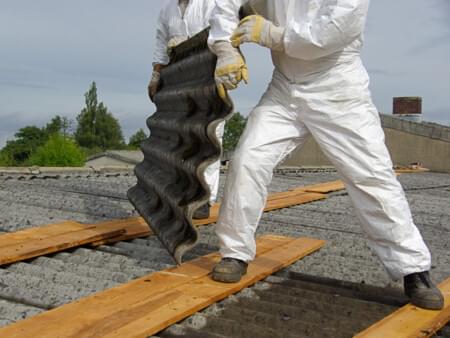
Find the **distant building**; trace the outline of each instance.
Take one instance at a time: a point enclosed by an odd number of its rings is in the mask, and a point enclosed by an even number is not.
[[[134,151],[116,150],[112,150],[94,155],[88,158],[85,165],[87,167],[97,168],[112,167],[133,167],[137,164],[143,161],[143,153],[139,150]]]
[[[419,122],[397,117],[397,115],[380,115],[382,124],[386,137],[386,144],[389,150],[394,164],[397,165],[407,166],[413,163],[421,163],[424,167],[437,172],[450,172],[450,127],[434,123],[424,122]],[[329,166],[331,164],[315,142],[311,137],[302,148],[294,151],[284,162],[282,166]]]

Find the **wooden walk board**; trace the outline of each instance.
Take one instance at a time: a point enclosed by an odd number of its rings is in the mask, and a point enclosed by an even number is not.
[[[135,217],[126,219],[109,221],[97,224],[98,227],[113,229],[118,230],[123,230],[124,232],[117,236],[108,238],[91,243],[94,246],[104,245],[137,238],[150,236],[154,233],[149,227],[143,218],[139,217]]]
[[[86,226],[80,223],[69,221],[65,221],[60,223],[47,225],[39,227],[39,232],[36,227],[23,230],[15,232],[2,234],[0,236],[0,248],[11,244],[12,243],[19,243],[33,239],[42,239],[48,237],[78,230],[86,228]]]
[[[314,185],[297,188],[296,190],[302,190],[308,192],[321,193],[325,194],[338,191],[345,190],[345,186],[343,182],[341,180],[337,180],[337,181],[328,182]]]
[[[320,200],[327,199],[326,195],[317,193],[308,193],[302,192],[304,193],[297,193],[292,195],[294,196],[280,199],[270,200],[266,203],[265,211],[271,211],[280,209],[290,207],[297,205],[309,203]]]
[[[219,259],[218,252],[186,263],[178,267],[152,274],[120,286],[99,293],[0,329],[0,337],[19,338],[37,338],[114,337],[121,338],[148,337],[214,303],[252,284],[291,264],[297,260],[319,249],[324,245],[324,241],[304,238],[297,239],[275,236],[265,236],[257,240],[258,256],[249,266],[248,273],[238,284],[224,284],[215,282],[210,279],[209,274],[214,265]]]
[[[0,265],[8,264],[68,249],[112,237],[117,237],[124,233],[124,230],[110,229],[105,227],[91,226],[75,226],[73,223],[69,222],[51,226],[24,230],[24,234],[20,232],[13,234],[7,234],[0,236],[2,244],[0,247]],[[52,234],[47,233],[50,228]],[[5,236],[6,240],[1,237]]]
[[[443,327],[450,321],[450,278],[438,286],[445,296],[445,308],[441,311],[433,311],[421,309],[409,304],[396,311],[389,316],[362,332],[355,336],[355,338],[418,338],[432,337]]]
[[[285,208],[316,201],[326,199],[326,195],[317,193],[307,192],[299,189],[294,190],[285,192],[278,193],[274,193],[269,196],[265,207],[264,212],[267,212],[280,209]],[[192,223],[196,226],[211,224],[217,222],[220,204],[216,204],[212,206],[210,212],[211,216],[207,219],[199,220],[194,219]]]
[[[75,222],[66,222],[28,229],[17,232],[0,235],[0,265],[9,264],[47,254],[53,253],[87,244],[94,246],[109,244],[121,241],[149,236],[154,233],[140,216],[133,218],[108,221],[93,225],[85,225]],[[310,193],[297,189],[292,191],[270,194],[264,211],[270,211],[324,199],[326,195],[315,193]],[[192,220],[195,226],[205,225],[217,222],[220,204],[215,204],[211,209],[211,217],[204,220]]]

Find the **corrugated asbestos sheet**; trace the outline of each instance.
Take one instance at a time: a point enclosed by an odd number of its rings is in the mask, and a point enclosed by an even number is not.
[[[191,338],[198,337],[223,338],[227,337],[242,338],[247,337],[270,338],[278,337],[287,338],[321,338],[325,337],[342,338],[349,338],[383,318],[405,303],[404,299],[398,290],[379,288],[324,278],[317,278],[306,275],[284,271],[274,276],[268,277],[265,281],[257,283],[255,287],[247,289],[172,327],[158,334],[163,338],[187,337]]]
[[[263,214],[258,234],[269,233],[297,237],[312,237],[327,240],[327,245],[318,252],[292,265],[284,272],[200,313],[177,325],[170,331],[158,334],[161,338],[177,334],[187,337],[265,337],[276,331],[271,337],[313,337],[334,337],[330,332],[343,332],[336,337],[348,337],[369,322],[373,323],[385,315],[368,309],[396,307],[398,303],[390,303],[378,297],[368,299],[365,285],[376,286],[383,296],[391,294],[378,288],[392,287],[401,292],[401,284],[390,281],[378,259],[369,250],[351,206],[351,201],[344,191],[330,195],[326,200]],[[158,239],[151,237],[92,248],[88,246],[0,267],[0,327],[19,320],[159,270],[173,267],[173,260]],[[9,232],[45,224],[71,220],[90,224],[110,219],[136,216],[124,193],[137,182],[135,177],[127,174],[74,174],[61,173],[50,175],[0,175],[0,231]],[[433,254],[432,276],[439,283],[450,276],[450,174],[424,173],[399,176],[410,202],[415,220]],[[268,191],[273,192],[285,191],[303,185],[310,185],[339,179],[334,172],[304,173],[294,171],[291,175],[276,175]],[[195,258],[219,249],[213,226],[199,228],[200,244],[186,255],[185,259]],[[450,324],[435,337],[450,338]],[[347,282],[355,283],[350,289],[361,287],[361,293],[354,293],[345,286]],[[358,310],[368,308],[367,316],[362,316]],[[361,327],[355,320],[362,317]],[[338,310],[347,307],[351,313]]]
[[[192,223],[192,214],[198,208],[209,201],[209,189],[204,178],[204,172],[208,165],[219,159],[221,147],[215,132],[217,125],[232,112],[232,106],[221,100],[217,93],[214,78],[216,58],[207,47],[208,32],[204,31],[176,48],[172,57],[171,64],[162,71],[161,76],[162,85],[155,97],[157,112],[146,121],[151,133],[150,136],[143,144],[144,161],[136,166],[137,185],[129,190],[128,197],[132,203],[154,231],[177,262],[181,263],[183,254],[195,245],[198,239],[198,234]]]

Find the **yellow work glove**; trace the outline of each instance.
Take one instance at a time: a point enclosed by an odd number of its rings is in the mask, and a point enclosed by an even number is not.
[[[215,78],[219,95],[222,99],[227,100],[227,94],[226,90],[231,90],[237,88],[238,84],[243,80],[247,83],[248,79],[248,70],[244,58],[238,49],[233,47],[228,41],[219,41],[210,47],[212,52],[217,55],[217,63],[215,73]]]
[[[233,34],[231,38],[232,45],[237,48],[243,43],[248,42],[252,42],[276,51],[284,51],[284,45],[283,41],[284,35],[284,28],[275,25],[270,21],[258,15],[252,15],[241,20],[238,27]]]

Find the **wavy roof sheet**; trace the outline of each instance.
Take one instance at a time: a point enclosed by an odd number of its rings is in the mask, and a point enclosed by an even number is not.
[[[137,185],[129,190],[128,197],[137,210],[148,223],[177,262],[181,263],[183,254],[195,245],[199,236],[192,224],[192,215],[197,208],[208,202],[210,192],[204,178],[204,172],[208,165],[219,159],[222,147],[215,134],[216,126],[232,112],[232,106],[219,98],[214,78],[216,56],[210,52],[207,46],[208,31],[204,31],[176,48],[172,56],[170,65],[161,71],[161,87],[155,98],[157,112],[147,119],[147,124],[150,130],[150,136],[141,146],[144,156],[144,161],[136,166],[135,171],[138,180]]]

